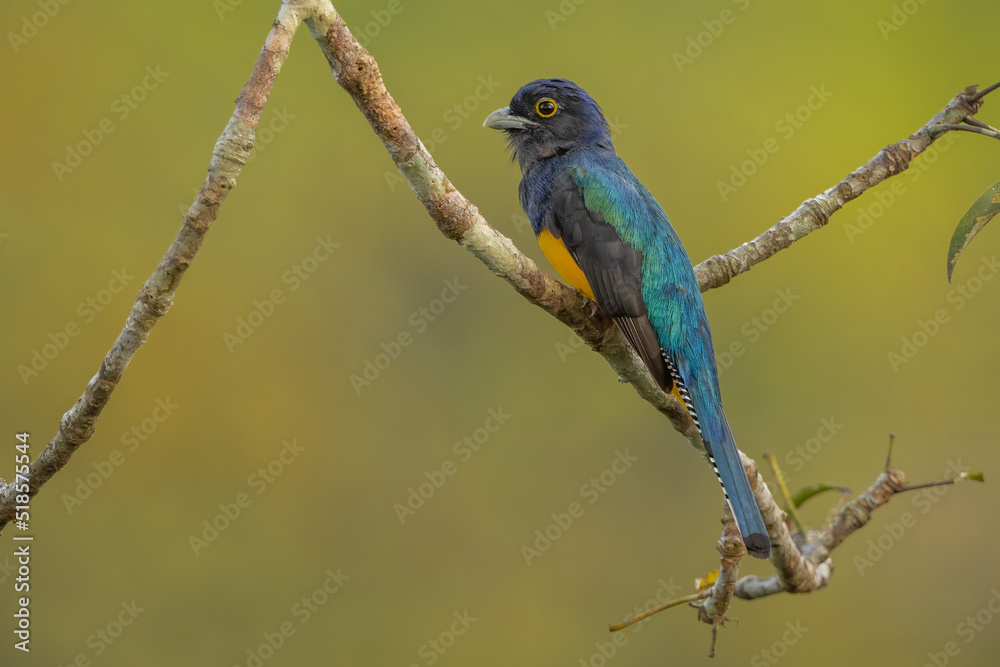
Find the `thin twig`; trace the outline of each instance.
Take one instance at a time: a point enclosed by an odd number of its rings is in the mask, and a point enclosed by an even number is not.
[[[908,485],[900,489],[899,493],[917,490],[927,488],[940,486],[953,485],[958,481],[958,478],[949,478],[949,479],[913,485]]]
[[[890,441],[890,450],[886,463],[887,467],[867,490],[851,502],[844,504],[845,493],[838,503],[839,511],[820,531],[812,533],[812,540],[806,544],[801,551],[792,543],[781,511],[760,479],[758,472],[752,461],[746,460],[747,473],[769,530],[772,546],[772,562],[778,571],[775,575],[764,578],[751,575],[740,578],[733,584],[718,581],[725,578],[728,565],[724,554],[719,576],[699,610],[699,620],[715,623],[717,619],[725,619],[730,596],[751,600],[781,593],[808,593],[823,588],[829,583],[834,567],[829,554],[851,535],[869,523],[873,512],[888,503],[894,495],[906,491],[952,483],[963,480],[983,481],[982,472],[965,472],[952,479],[911,486],[905,485],[905,474],[891,467],[892,451],[895,441],[894,436]],[[725,529],[718,545],[721,552],[727,535]],[[643,614],[642,619],[650,616],[660,609]],[[731,521],[731,514],[727,511],[724,521]],[[726,599],[726,605],[720,606],[717,602]],[[671,604],[662,607],[669,608],[677,605]]]
[[[1000,133],[998,129],[993,127],[974,117],[967,117],[963,122],[967,124],[986,129],[996,133]]]
[[[984,482],[984,476],[982,472],[978,471],[971,471],[969,472],[961,472],[957,477],[949,478],[944,480],[914,485],[905,486],[900,492],[916,490],[931,487],[949,485],[962,481],[971,481]]]
[[[1000,81],[983,89],[972,93],[972,100],[977,101],[986,95],[1000,87]]]
[[[773,475],[778,485],[779,492],[785,505],[784,509],[789,514],[799,533],[805,539],[808,535],[799,515],[795,504],[792,499],[785,477],[779,466],[776,458],[773,452],[766,452],[762,455],[771,469]]]
[[[923,152],[942,133],[932,129],[937,126],[958,124],[977,113],[982,104],[984,95],[997,86],[978,92],[973,85],[960,93],[940,112],[908,138],[885,147],[874,157],[846,177],[839,183],[800,205],[795,211],[755,239],[724,254],[711,257],[695,267],[702,291],[719,287],[802,238],[826,225],[831,215],[864,192],[885,180],[906,170],[914,157]]]
[[[826,530],[841,512],[849,500],[852,492],[850,488],[846,487],[839,487],[840,495],[836,504],[829,511],[820,528],[820,530]]]
[[[609,625],[609,631],[613,632],[622,630],[653,615],[670,608],[691,602],[707,598],[710,594],[710,590],[706,589],[680,598],[663,603],[631,617],[622,623]]]
[[[975,133],[997,139],[1000,139],[1000,132],[992,128],[987,129],[982,127],[965,124],[941,124],[930,129],[934,135],[942,134],[947,131],[963,131]]]

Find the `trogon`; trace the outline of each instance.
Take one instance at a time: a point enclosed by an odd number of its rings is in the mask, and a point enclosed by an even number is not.
[[[711,334],[698,283],[686,251],[660,205],[616,153],[607,121],[597,103],[575,83],[564,79],[539,79],[519,88],[509,105],[490,114],[483,125],[504,131],[521,169],[520,199],[545,256],[565,280],[595,302],[616,323],[662,389],[675,394],[682,401],[700,431],[708,459],[717,474],[749,554],[766,559],[770,553],[769,538],[723,410]]]

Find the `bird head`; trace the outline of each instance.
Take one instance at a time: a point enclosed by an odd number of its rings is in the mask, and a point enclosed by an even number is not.
[[[506,133],[510,145],[523,170],[541,160],[565,153],[578,147],[614,150],[607,122],[596,102],[581,88],[574,83],[564,79],[539,79],[526,84],[517,91],[508,106],[494,111],[484,121],[484,127],[502,130]]]

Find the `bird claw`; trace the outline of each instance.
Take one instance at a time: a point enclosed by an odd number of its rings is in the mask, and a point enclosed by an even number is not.
[[[602,325],[604,324],[606,317],[605,315],[596,302],[591,300],[588,298],[584,309],[589,318],[596,320]]]

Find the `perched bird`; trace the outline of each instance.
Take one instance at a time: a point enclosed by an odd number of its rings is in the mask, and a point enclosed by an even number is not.
[[[580,290],[614,320],[664,391],[673,392],[683,402],[701,433],[708,459],[718,476],[750,555],[767,559],[771,545],[723,410],[711,334],[697,281],[689,257],[660,205],[617,155],[607,123],[598,104],[575,83],[562,79],[539,79],[519,88],[509,105],[488,115],[483,126],[504,131],[523,174],[518,193],[545,256],[568,283]]]

